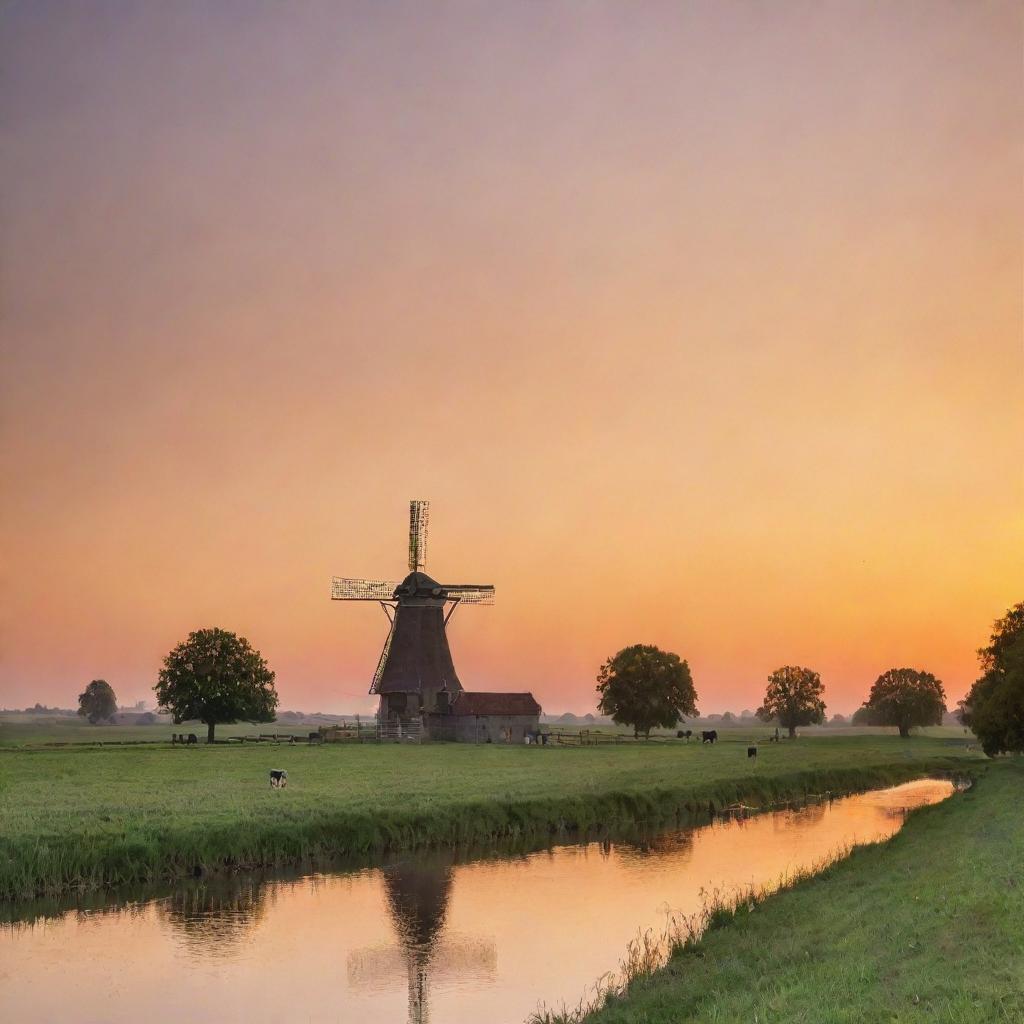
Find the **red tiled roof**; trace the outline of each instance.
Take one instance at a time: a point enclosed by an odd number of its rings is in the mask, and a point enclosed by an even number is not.
[[[511,693],[477,692],[462,691],[453,701],[451,707],[451,715],[489,715],[502,716],[525,715],[540,715],[541,708],[530,692]]]

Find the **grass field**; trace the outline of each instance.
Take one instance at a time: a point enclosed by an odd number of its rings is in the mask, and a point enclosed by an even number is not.
[[[756,762],[746,758],[746,735],[740,730],[715,746],[672,743],[573,748],[452,745],[214,746],[69,747],[56,749],[10,747],[0,750],[0,899],[21,898],[226,869],[290,863],[327,854],[348,854],[428,842],[451,843],[636,820],[664,821],[677,814],[696,815],[739,800],[758,805],[808,792],[843,792],[899,781],[933,771],[967,770],[983,761],[962,737],[919,737],[906,741],[887,736],[805,738],[792,743],[763,744]],[[290,772],[286,791],[270,791],[266,772],[279,766]]]
[[[1021,1024],[1024,1016],[1024,759],[994,763],[967,793],[913,813],[900,833],[885,844],[860,848],[819,875],[733,914],[718,913],[703,938],[680,949],[665,968],[634,983],[625,996],[586,1018],[587,1024],[674,1024],[711,1021],[721,1024],[876,1024],[880,1022],[930,1022],[948,1024]]]
[[[205,743],[206,727],[199,722],[180,725],[91,725],[82,717],[10,714],[0,713],[0,746],[42,746],[103,744],[168,743],[172,733],[193,732]],[[257,725],[242,723],[217,726],[216,737],[220,741],[239,736],[255,736],[268,733],[305,737],[317,728],[317,724],[293,724],[281,722]],[[685,727],[693,729],[714,728],[726,739],[764,741],[773,729],[762,724],[746,723],[732,727],[714,723],[694,723]],[[858,726],[824,727],[812,726],[801,730],[802,737],[811,738],[851,736],[896,736],[897,729]],[[578,733],[582,730],[603,735],[615,734],[631,739],[633,734],[628,728],[609,725],[552,724],[544,727],[549,732]],[[960,726],[938,726],[917,730],[916,736],[957,739],[968,736]],[[675,739],[675,730],[654,730],[652,742]],[[363,722],[364,728],[374,722],[370,715]]]
[[[85,718],[64,716],[0,715],[0,747],[22,746],[151,743],[168,743],[172,733],[193,732],[205,743],[206,727],[200,723],[181,725],[91,725]],[[277,733],[306,737],[309,732],[316,731],[316,725],[295,725],[280,723],[256,725],[238,724],[217,726],[217,740],[238,736],[257,736],[262,733]]]

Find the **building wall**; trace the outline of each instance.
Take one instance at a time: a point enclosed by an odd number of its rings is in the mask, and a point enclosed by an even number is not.
[[[425,716],[431,739],[476,743],[514,743],[523,744],[526,733],[536,733],[539,729],[539,715],[501,716],[440,715]]]

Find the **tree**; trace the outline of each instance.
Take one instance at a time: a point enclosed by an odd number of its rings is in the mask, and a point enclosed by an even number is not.
[[[868,726],[877,724],[874,720],[874,715],[873,710],[865,705],[861,705],[853,714],[851,718],[851,724],[855,726]]]
[[[78,715],[88,718],[89,723],[95,725],[102,721],[110,721],[117,712],[117,702],[115,693],[109,684],[105,680],[99,679],[91,681],[79,696],[79,702]]]
[[[959,705],[961,722],[973,730],[987,755],[992,756],[1006,752],[1024,752],[1024,601],[1009,609],[1006,615],[995,623],[989,646],[978,651],[983,674],[973,685],[967,696]]]
[[[233,723],[240,720],[253,723],[273,721],[278,698],[274,685],[275,676],[259,652],[253,649],[247,639],[218,628],[195,631],[166,656],[155,689],[159,708],[171,711],[175,724],[190,720],[201,720],[208,728],[207,743],[214,743],[215,725]]]
[[[599,712],[610,716],[615,723],[633,726],[635,737],[642,732],[647,738],[653,727],[673,728],[684,715],[695,716],[697,696],[687,662],[674,653],[663,651],[652,645],[634,645],[621,650],[602,665],[597,678],[597,692],[601,695],[598,707]]]
[[[901,737],[908,738],[913,727],[941,724],[946,710],[944,689],[942,683],[932,673],[906,668],[894,668],[883,673],[873,684],[868,699],[863,706],[869,709],[869,721],[873,724],[887,726],[897,726]]]
[[[821,697],[824,691],[818,672],[799,666],[785,666],[772,673],[769,677],[764,702],[757,712],[758,718],[765,722],[775,719],[788,730],[790,739],[796,737],[796,727],[820,723],[824,720],[825,704]]]

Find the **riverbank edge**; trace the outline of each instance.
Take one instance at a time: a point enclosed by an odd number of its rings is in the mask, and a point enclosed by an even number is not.
[[[0,901],[10,902],[69,896],[102,889],[301,865],[327,857],[362,856],[536,836],[567,843],[596,830],[644,824],[658,828],[699,822],[739,802],[759,810],[812,796],[839,796],[892,785],[927,776],[974,778],[986,763],[955,757],[936,757],[922,760],[763,775],[753,774],[735,780],[647,790],[606,790],[575,797],[460,803],[441,808],[411,807],[406,813],[328,812],[302,821],[288,820],[248,827],[244,819],[202,831],[140,829],[88,844],[73,834],[20,842],[14,836],[0,838]]]
[[[732,1009],[713,1001],[716,987],[708,976],[681,976],[686,964],[710,965],[709,972],[738,972],[747,977],[758,977],[758,968],[744,959],[737,940],[754,927],[773,934],[792,935],[788,921],[780,919],[779,906],[786,897],[814,893],[818,902],[827,901],[829,893],[821,889],[832,885],[857,886],[864,874],[887,881],[885,873],[879,873],[872,863],[878,850],[900,843],[920,842],[916,826],[930,815],[956,813],[965,794],[954,794],[948,802],[922,806],[909,812],[903,828],[883,842],[854,847],[818,869],[797,874],[776,889],[745,894],[736,902],[714,901],[702,917],[700,933],[679,938],[663,967],[639,972],[620,992],[604,997],[601,1005],[556,1011],[541,1011],[529,1017],[528,1024],[656,1024],[664,1019],[679,1022],[705,1020],[711,1012],[717,1021],[748,1020],[749,1016],[732,1016]],[[973,782],[967,798],[990,798],[985,779],[1007,781],[1014,775],[1024,782],[1024,761],[1005,761],[983,763],[977,771],[961,773]],[[815,956],[820,960],[851,955],[847,948],[840,952],[844,928],[834,929],[835,950],[826,945],[816,947]],[[843,1002],[842,1020],[876,1020],[877,1008],[866,1009],[864,1016],[852,1002]],[[922,1019],[937,1020],[922,1004],[924,1000],[916,994],[908,1002]],[[763,1007],[752,1019],[777,1020],[777,1008]],[[723,978],[719,988],[728,993],[736,992],[735,980]],[[792,977],[783,982],[774,974],[773,982],[791,992]],[[893,929],[893,920],[881,914],[880,929]],[[993,957],[1010,956],[1009,950],[995,948],[987,950]],[[819,1002],[817,1009],[821,1020],[834,1019]],[[943,956],[935,961],[939,969],[948,970],[949,960]],[[1011,1016],[977,1016],[970,1019],[1010,1020]],[[806,1019],[797,1005],[790,1006],[795,1019]],[[646,1000],[654,991],[662,997],[656,1006]],[[823,989],[819,980],[809,986],[820,997]],[[891,865],[889,871],[907,873],[904,865]],[[1024,1010],[1024,988],[1018,997],[1019,1009]],[[704,1001],[698,1006],[687,1005],[695,996]],[[894,1006],[892,1020],[904,1020]],[[872,988],[863,978],[860,991]],[[894,959],[906,952],[892,948]],[[941,1020],[962,1019],[952,1013]],[[663,1014],[667,1003],[672,1007],[668,1015]],[[729,943],[724,951],[720,948],[723,941]],[[763,937],[757,948],[765,949]],[[882,949],[888,944],[880,937]]]

